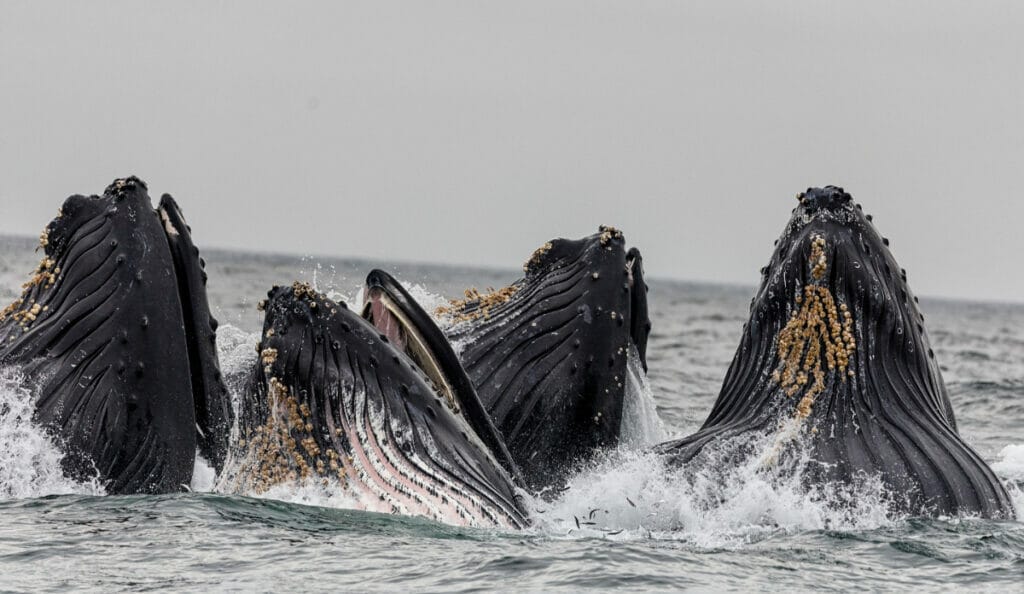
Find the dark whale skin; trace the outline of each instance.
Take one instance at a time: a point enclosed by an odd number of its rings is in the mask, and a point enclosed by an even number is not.
[[[619,444],[627,370],[627,354],[635,348],[646,370],[646,345],[651,326],[647,308],[647,292],[639,250],[626,250],[623,234],[612,227],[601,227],[598,233],[577,240],[555,239],[538,249],[524,266],[525,276],[505,289],[485,295],[469,291],[466,298],[441,311],[455,323],[447,330],[447,337],[461,348],[459,356],[480,397],[504,439],[529,488],[536,491],[561,487],[568,475],[597,452]]]
[[[700,464],[704,455],[738,437],[772,433],[785,425],[794,431],[793,438],[780,441],[769,459],[782,464],[810,454],[803,478],[808,482],[853,485],[869,477],[880,478],[890,498],[893,513],[927,516],[974,515],[997,518],[1014,517],[1013,506],[1004,487],[979,455],[958,435],[952,406],[924,326],[924,320],[902,270],[869,217],[841,187],[811,188],[798,196],[800,203],[779,240],[750,309],[739,346],[712,411],[699,432],[659,447],[671,465],[686,467]]]
[[[145,183],[134,177],[115,180],[100,197],[75,195],[67,199],[40,239],[46,255],[22,296],[0,314],[0,364],[19,366],[36,393],[35,418],[65,451],[62,463],[65,474],[76,479],[98,478],[109,494],[180,492],[191,480],[196,452],[197,434],[188,334],[180,296],[177,267],[159,213],[152,207]],[[196,261],[179,265],[182,271],[197,277],[204,274]],[[216,350],[202,356],[214,358],[206,367],[216,369]],[[186,233],[179,240],[192,244]]]
[[[216,346],[216,331],[219,323],[211,314],[206,287],[208,278],[205,268],[205,264],[192,240],[191,232],[177,203],[169,194],[163,194],[158,211],[164,224],[170,250],[174,261],[180,301],[183,305],[184,325],[188,350],[196,421],[199,428],[198,445],[200,453],[213,464],[216,471],[222,470],[228,449],[229,434],[235,419],[230,396],[222,378]]]

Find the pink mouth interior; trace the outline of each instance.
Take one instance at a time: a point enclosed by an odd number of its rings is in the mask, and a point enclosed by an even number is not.
[[[398,349],[403,351],[407,348],[405,332],[398,320],[392,315],[386,307],[382,299],[382,291],[371,289],[368,293],[363,305],[370,304],[371,321],[376,328]]]

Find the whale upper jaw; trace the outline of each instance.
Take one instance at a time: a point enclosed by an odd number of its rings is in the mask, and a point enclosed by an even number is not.
[[[436,390],[446,399],[454,404],[454,408],[470,425],[507,472],[520,484],[521,474],[504,441],[491,419],[447,338],[431,317],[400,284],[397,280],[383,270],[372,270],[366,279],[362,317],[372,324],[389,339],[392,345],[409,356],[428,377]]]

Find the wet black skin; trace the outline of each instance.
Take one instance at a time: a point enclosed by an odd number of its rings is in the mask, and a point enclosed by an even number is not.
[[[431,317],[391,275],[376,268],[366,278],[363,317],[382,332],[392,331],[400,335],[399,340],[407,346],[401,350],[423,368],[423,364],[417,361],[418,354],[408,347],[407,333],[412,330],[418,333],[427,342],[427,347],[444,373],[447,382],[451,385],[461,414],[509,474],[519,479],[520,473],[501,435],[490,418],[473,385],[444,334]],[[406,328],[397,323],[394,330],[383,327],[392,316],[372,306],[381,301],[382,296],[401,311],[402,315],[411,323],[412,328]],[[392,337],[392,344],[397,347],[396,341]]]
[[[1005,489],[981,457],[958,434],[951,405],[917,303],[906,282],[906,276],[870,220],[841,188],[830,187],[805,191],[763,274],[762,284],[752,302],[750,317],[714,408],[698,433],[659,447],[674,465],[695,465],[716,448],[738,441],[729,438],[770,433],[793,416],[801,394],[787,396],[773,374],[778,365],[778,335],[799,307],[795,300],[807,284],[825,287],[851,311],[856,348],[846,373],[829,371],[824,392],[818,394],[798,438],[781,448],[782,461],[808,451],[813,462],[805,471],[806,481],[854,484],[866,477],[879,476],[893,498],[893,511],[924,516],[966,514],[993,517],[1013,517],[1013,509]],[[819,279],[812,276],[811,245],[815,236],[825,239],[828,269]]]
[[[646,344],[650,329],[641,256],[635,248],[627,252],[621,232],[604,228],[598,233],[578,240],[556,239],[536,253],[524,267],[526,276],[510,286],[514,291],[506,302],[489,304],[473,299],[456,304],[450,314],[455,323],[447,332],[449,340],[461,346],[460,360],[521,471],[529,488],[536,491],[560,487],[569,473],[599,450],[616,446],[620,435],[627,370],[627,353],[635,347],[646,370]]]
[[[289,429],[291,437],[300,442],[306,438],[314,439],[321,455],[312,457],[307,449],[286,457],[284,462],[297,472],[303,463],[314,469],[329,450],[341,457],[352,455],[352,445],[336,429],[346,424],[353,426],[361,422],[354,401],[365,396],[368,409],[385,415],[387,430],[379,438],[393,444],[409,468],[416,465],[408,458],[414,454],[429,463],[432,470],[446,476],[507,517],[510,525],[522,527],[529,523],[515,490],[514,481],[465,420],[453,412],[416,364],[367,321],[341,303],[334,302],[301,284],[290,287],[275,287],[268,294],[263,338],[258,346],[261,353],[275,352],[272,363],[258,362],[240,408],[240,435],[251,445],[259,427],[273,414],[267,384],[275,377],[309,412],[307,430],[302,427]],[[331,476],[330,470],[313,475]]]
[[[184,319],[190,366],[195,415],[199,429],[198,442],[199,451],[219,472],[222,468],[227,454],[229,433],[235,419],[230,396],[226,389],[219,366],[216,343],[217,320],[211,316],[206,288],[207,280],[205,264],[191,238],[191,229],[186,223],[179,207],[170,194],[163,194],[158,211],[163,221],[175,267],[175,273]]]
[[[154,211],[143,181],[133,177],[114,181],[101,196],[71,196],[45,232],[45,256],[53,263],[42,272],[59,272],[27,286],[20,302],[8,309],[0,324],[0,363],[18,365],[36,392],[35,417],[64,449],[63,469],[71,477],[83,479],[99,476],[108,493],[154,493],[179,491],[190,482],[197,448],[217,466],[223,461],[231,420],[227,393],[221,381],[214,340],[216,321],[211,318],[205,292],[205,273],[180,211],[168,195]],[[38,304],[35,320],[25,316]]]

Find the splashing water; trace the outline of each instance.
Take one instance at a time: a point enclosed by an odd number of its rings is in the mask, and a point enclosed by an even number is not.
[[[104,491],[97,481],[76,482],[65,477],[61,469],[62,451],[33,419],[34,399],[31,388],[26,385],[24,378],[17,370],[10,367],[1,367],[0,372],[0,499],[18,499],[60,494],[76,494],[101,495]]]
[[[197,450],[193,474],[189,487],[189,490],[193,492],[212,492],[216,483],[217,475],[216,471],[213,467]]]
[[[295,482],[276,485],[259,494],[251,494],[254,498],[283,501],[303,505],[340,509],[365,510],[365,506],[355,498],[336,481],[328,481],[325,485],[322,479],[309,479]]]
[[[879,481],[867,480],[854,487],[834,485],[809,488],[802,481],[801,468],[808,460],[796,462],[797,468],[775,469],[765,463],[785,432],[789,442],[794,438],[786,426],[771,434],[724,446],[700,468],[666,469],[661,458],[642,450],[666,439],[666,429],[658,414],[653,394],[634,346],[627,357],[627,386],[624,404],[622,446],[581,471],[570,481],[568,490],[552,503],[528,496],[536,524],[535,530],[544,534],[586,538],[603,536],[616,539],[661,538],[684,541],[700,547],[733,547],[757,541],[780,531],[817,530],[863,530],[893,525],[894,519],[887,514],[891,501]],[[258,336],[227,325],[219,342],[222,366],[236,403],[253,360]],[[315,481],[278,485],[256,497],[331,508],[360,509],[364,507],[336,485],[325,486]],[[208,468],[197,466],[193,489],[206,490]],[[416,285],[405,285],[418,300],[441,299]],[[727,460],[739,447],[754,452],[741,464]],[[223,475],[212,490],[224,491]]]
[[[441,307],[449,305],[449,301],[442,296],[429,290],[425,287],[419,284],[400,281],[402,285],[421,306],[426,312],[431,314]]]
[[[891,499],[879,480],[866,480],[855,486],[831,485],[807,486],[802,480],[802,471],[810,461],[803,458],[784,470],[763,464],[764,453],[775,444],[775,435],[744,439],[745,443],[726,444],[711,453],[705,462],[679,469],[665,467],[661,457],[648,452],[621,449],[575,476],[560,499],[548,505],[535,502],[543,531],[582,537],[607,536],[620,539],[659,538],[684,541],[705,548],[734,547],[755,542],[780,531],[817,530],[862,530],[890,526],[895,520],[889,513]],[[738,463],[728,459],[739,447],[755,452]]]
[[[1012,444],[1005,447],[1000,451],[998,460],[992,464],[993,471],[1006,481],[1018,518],[1024,517],[1024,444]]]
[[[991,465],[993,470],[1001,476],[1007,479],[1024,482],[1024,444],[1013,444],[1003,448],[999,454],[999,460]]]
[[[630,449],[638,449],[664,442],[667,438],[667,433],[658,412],[654,398],[636,346],[631,344],[627,357],[626,381],[620,439],[624,446]]]

